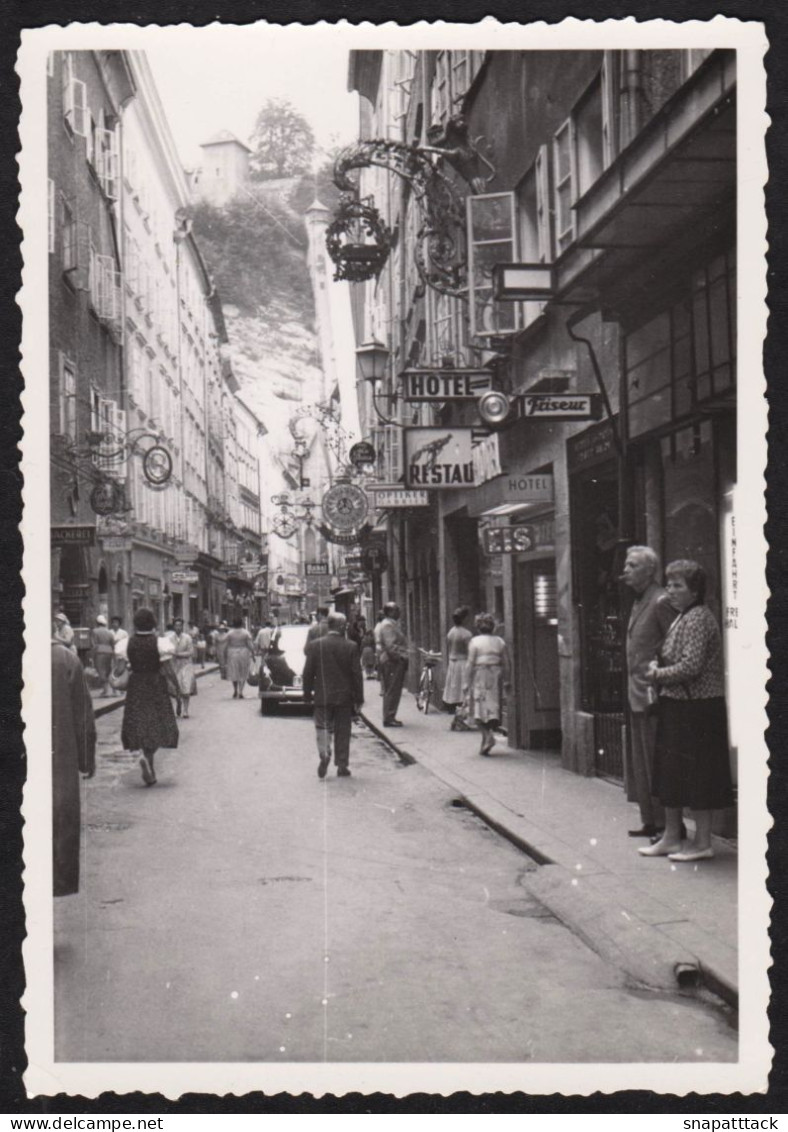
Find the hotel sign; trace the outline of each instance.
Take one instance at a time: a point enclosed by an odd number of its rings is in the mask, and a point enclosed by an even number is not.
[[[527,420],[560,420],[569,421],[599,419],[602,414],[602,399],[600,394],[570,394],[526,393],[521,396],[521,416]]]
[[[408,402],[437,401],[435,402],[474,400],[482,393],[491,388],[491,374],[489,370],[440,368],[436,369],[413,369],[405,370],[401,373],[404,389],[403,397]]]
[[[513,473],[500,475],[495,479],[481,485],[476,490],[468,504],[469,516],[478,516],[503,508],[512,509],[516,506],[524,506],[530,504],[552,503],[554,496],[554,480],[552,474],[534,473],[524,474]]]
[[[473,429],[469,427],[416,427],[403,429],[406,488],[437,489],[459,488],[473,486],[475,482],[473,460]]]

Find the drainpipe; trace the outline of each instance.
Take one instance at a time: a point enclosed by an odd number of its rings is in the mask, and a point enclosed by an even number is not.
[[[621,102],[622,148],[635,138],[642,125],[642,104],[643,96],[641,52],[637,50],[627,50],[622,52],[622,63]]]

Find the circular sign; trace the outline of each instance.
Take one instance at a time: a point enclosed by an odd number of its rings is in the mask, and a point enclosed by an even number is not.
[[[90,506],[95,514],[104,516],[112,513],[118,509],[119,504],[117,488],[115,483],[111,481],[103,481],[93,487],[90,497]]]
[[[354,466],[358,467],[376,463],[377,455],[374,445],[368,441],[360,441],[351,447],[349,453],[349,460]]]
[[[155,445],[145,452],[142,463],[144,474],[149,483],[155,486],[160,486],[168,482],[173,472],[173,462],[169,451],[161,445]]]
[[[322,499],[323,518],[335,529],[343,532],[356,530],[362,526],[368,512],[369,503],[365,492],[355,484],[339,483],[328,489]]]
[[[484,393],[478,400],[477,407],[479,415],[483,423],[494,429],[503,427],[508,424],[513,414],[513,403],[505,393],[495,390]]]

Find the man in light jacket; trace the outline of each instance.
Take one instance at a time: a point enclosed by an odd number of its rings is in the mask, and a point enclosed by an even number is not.
[[[404,725],[396,717],[408,664],[408,656],[409,648],[407,638],[400,625],[400,610],[396,603],[388,603],[383,607],[384,617],[377,628],[376,636],[383,694],[383,727],[400,727]]]
[[[628,678],[628,696],[631,725],[631,749],[625,752],[625,781],[628,800],[638,803],[642,827],[628,832],[631,837],[654,837],[664,826],[664,811],[651,792],[656,731],[656,715],[652,709],[653,685],[648,677],[648,670],[676,614],[663,587],[657,583],[658,557],[650,547],[634,546],[628,550],[621,580],[634,591],[635,597],[628,623],[626,647]]]

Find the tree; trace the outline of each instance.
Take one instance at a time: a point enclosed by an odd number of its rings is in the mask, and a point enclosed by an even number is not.
[[[315,145],[314,133],[308,122],[286,99],[269,99],[258,114],[251,140],[253,152],[250,162],[253,177],[259,180],[277,179],[304,173],[308,170]]]

